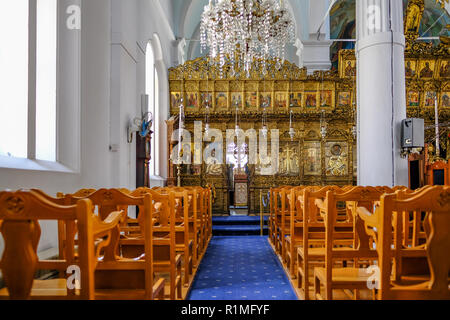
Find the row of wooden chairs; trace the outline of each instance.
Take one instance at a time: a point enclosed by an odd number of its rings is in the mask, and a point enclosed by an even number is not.
[[[320,186],[306,186],[292,187],[271,188],[271,213],[269,221],[269,238],[290,274],[292,280],[296,278],[299,292],[303,298],[332,299],[337,289],[354,299],[359,299],[362,292],[371,294],[372,298],[383,299],[450,299],[449,282],[450,262],[448,254],[450,250],[450,188],[439,186],[434,187],[428,186],[415,191],[402,187],[390,188],[386,187]],[[314,288],[312,297],[310,290]]]
[[[211,190],[199,187],[168,188],[142,188],[132,191],[125,189],[84,189],[72,194],[58,193],[56,199],[39,190],[22,190],[15,192],[0,192],[0,231],[6,243],[0,266],[7,287],[0,291],[0,298],[19,299],[170,299],[182,299],[182,286],[189,287],[195,271],[206,249],[212,234]],[[39,220],[58,220],[58,234],[59,256],[57,260],[40,261],[36,252],[41,234]],[[59,278],[50,280],[34,280],[36,270],[59,270]],[[130,217],[132,209],[136,210],[137,219]],[[78,285],[69,285],[73,279],[79,280]],[[67,274],[68,270],[79,270],[74,274]],[[166,282],[169,288],[169,295],[165,294]]]

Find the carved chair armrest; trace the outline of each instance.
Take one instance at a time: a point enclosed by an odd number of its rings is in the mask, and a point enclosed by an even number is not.
[[[93,232],[94,230],[94,236],[98,237],[102,237],[106,235],[112,230],[116,227],[118,227],[120,223],[124,216],[124,211],[117,211],[110,213],[106,219],[102,221],[98,218],[94,219]]]
[[[321,199],[315,199],[315,204],[320,210],[324,210],[326,209],[325,204],[325,202]]]
[[[371,227],[376,227],[378,223],[377,222],[377,217],[376,215],[371,213],[367,208],[363,207],[357,207],[356,209],[356,213],[365,223],[367,225]]]

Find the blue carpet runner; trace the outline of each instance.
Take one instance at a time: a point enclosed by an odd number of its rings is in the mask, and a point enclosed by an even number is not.
[[[213,236],[236,236],[240,235],[244,236],[253,235],[260,235],[260,216],[217,216],[212,218],[213,224]],[[268,234],[268,228],[267,226],[268,216],[264,216],[263,234],[266,235]]]
[[[268,242],[267,237],[255,236],[214,236],[211,241],[197,272],[197,274],[187,300],[297,300],[296,295],[279,261]]]

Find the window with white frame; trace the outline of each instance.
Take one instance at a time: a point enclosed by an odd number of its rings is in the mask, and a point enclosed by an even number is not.
[[[2,39],[2,47],[0,54],[0,156],[15,158],[25,158],[52,161],[56,161],[56,138],[57,42],[57,0],[1,0],[0,5],[0,39]]]
[[[148,111],[152,113],[153,117],[153,126],[151,129],[153,132],[151,142],[151,150],[150,173],[151,175],[155,176],[159,175],[159,161],[158,144],[157,142],[159,138],[158,134],[159,130],[159,125],[158,121],[159,115],[158,107],[159,103],[159,90],[158,81],[159,83],[158,73],[155,66],[155,59],[153,50],[150,42],[148,42],[146,50],[146,93],[149,97],[149,109]]]

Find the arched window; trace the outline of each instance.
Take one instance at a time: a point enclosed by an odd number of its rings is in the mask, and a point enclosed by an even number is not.
[[[0,156],[15,158],[25,158],[52,161],[56,161],[56,109],[57,45],[57,0],[1,0],[0,5],[0,37],[3,47],[10,49],[0,51]]]
[[[150,171],[150,175],[155,176],[159,174],[158,144],[159,120],[158,108],[159,102],[159,95],[158,76],[155,65],[155,58],[153,50],[150,42],[148,42],[146,50],[146,93],[149,97],[149,109],[148,111],[152,113],[153,117],[153,125],[152,129],[153,133],[151,143],[151,152]]]

